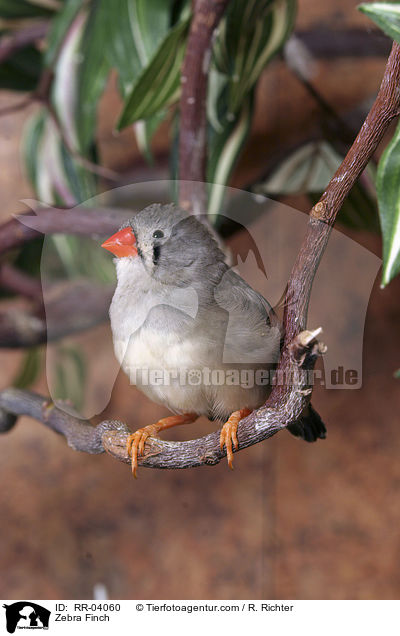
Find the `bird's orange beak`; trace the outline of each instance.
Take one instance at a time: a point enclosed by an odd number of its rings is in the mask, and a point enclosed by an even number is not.
[[[136,240],[135,236],[131,228],[127,227],[120,230],[105,241],[102,245],[102,247],[112,252],[115,256],[120,257],[135,256],[137,255]]]

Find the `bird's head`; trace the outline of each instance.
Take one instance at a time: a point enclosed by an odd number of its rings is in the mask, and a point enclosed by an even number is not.
[[[132,265],[132,274],[136,267],[139,260],[149,275],[161,282],[179,284],[191,283],[202,274],[207,266],[223,262],[225,257],[207,227],[201,221],[172,204],[166,205],[154,204],[147,207],[130,219],[120,228],[118,232],[106,240],[101,246],[110,251],[119,259],[126,259],[124,270],[129,266],[129,258]]]

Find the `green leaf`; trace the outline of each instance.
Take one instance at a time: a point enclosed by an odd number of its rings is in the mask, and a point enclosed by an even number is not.
[[[26,389],[32,386],[39,376],[42,366],[42,353],[40,348],[35,347],[28,350],[25,354],[17,374],[12,383],[13,386],[20,389]]]
[[[61,47],[64,39],[79,10],[82,6],[82,0],[68,0],[54,18],[51,23],[51,27],[47,37],[47,48],[44,57],[44,64],[48,67],[54,64]]]
[[[104,49],[107,45],[108,37],[108,30],[104,15],[105,2],[110,0],[93,0],[88,18],[85,25],[79,48],[79,56],[81,63],[77,66],[78,80],[78,93],[76,103],[76,124],[80,151],[85,155],[93,143],[95,131],[98,102],[105,86],[110,69],[110,65],[107,57],[104,53]]]
[[[78,131],[80,120],[80,113],[78,87],[78,78],[80,71],[82,62],[79,49],[87,17],[85,13],[79,12],[68,28],[60,49],[57,53],[57,59],[54,69],[54,79],[52,84],[51,97],[51,101],[54,108],[63,131],[63,134],[69,146],[76,150],[80,149]]]
[[[394,378],[399,379],[400,379],[400,369],[398,369],[394,372],[393,376],[394,374]]]
[[[379,233],[379,218],[376,194],[372,194],[371,191],[364,186],[361,180],[358,180],[351,190],[344,202],[340,211],[339,222],[354,229],[363,230],[367,230],[371,232]],[[372,174],[374,167],[370,164],[365,170]]]
[[[147,65],[163,39],[168,32],[169,28],[171,8],[171,1],[159,0],[116,0],[112,3],[107,1],[102,5],[103,15],[108,28],[107,54],[110,66],[115,67],[118,71],[121,94],[125,98],[131,91],[134,83]],[[166,112],[162,110],[151,116],[137,122],[135,126],[135,133],[139,148],[148,161],[153,162],[150,147],[151,139],[160,123],[165,118]]]
[[[97,181],[95,176],[81,165],[72,157],[61,138],[59,132],[46,112],[42,111],[39,115],[35,116],[25,135],[25,160],[28,175],[32,181],[36,192],[41,201],[50,205],[72,206],[84,201],[96,194],[97,186]]]
[[[221,117],[220,106],[221,97],[225,90],[229,80],[227,76],[223,73],[218,72],[215,68],[211,67],[209,73],[207,97],[207,119],[216,132],[223,132],[224,120],[226,120],[226,109],[225,107]]]
[[[207,106],[207,117],[210,124],[209,145],[209,160],[207,168],[207,179],[211,184],[209,192],[209,215],[215,215],[220,211],[225,188],[250,130],[254,87],[263,69],[282,46],[293,28],[296,4],[294,0],[248,0],[245,4],[240,0],[232,0],[226,14],[220,25],[213,49],[213,57],[209,75]]]
[[[129,11],[130,23],[136,47],[141,63],[142,67],[146,66],[155,51],[164,39],[169,27],[170,8],[172,3],[171,0],[137,0],[129,2]]]
[[[140,151],[151,165],[153,162],[153,158],[151,150],[151,140],[157,129],[166,116],[166,111],[162,110],[146,120],[139,120],[134,125],[136,140]]]
[[[312,205],[316,203],[344,158],[327,142],[318,140],[306,144],[297,149],[276,168],[264,181],[253,186],[252,190],[256,193],[262,193],[268,196],[277,196],[295,194],[308,194]],[[378,221],[376,199],[373,193],[368,192],[361,181],[358,181],[352,189],[342,206],[339,217],[339,222],[356,229],[378,230]],[[367,172],[372,185],[375,180],[374,169],[372,165],[367,167]]]
[[[214,60],[217,70],[225,74],[229,81],[227,95],[228,113],[232,115],[238,112],[246,96],[254,86],[263,69],[283,45],[293,29],[296,10],[296,0],[247,0],[245,4],[240,0],[233,0],[228,8],[225,20],[222,22],[214,49]]]
[[[80,10],[74,1],[73,11],[64,16],[64,38],[58,30],[58,35],[61,39],[61,48],[55,52],[55,78],[52,88],[51,99],[60,124],[59,128],[51,131],[48,125],[47,135],[54,138],[50,150],[54,159],[54,165],[48,161],[48,170],[54,178],[53,182],[57,189],[53,191],[54,200],[50,203],[60,203],[66,205],[84,201],[95,193],[96,179],[79,161],[78,154],[93,161],[95,153],[95,131],[98,100],[106,77],[93,70],[95,78],[86,84],[83,95],[81,89],[88,70],[95,63],[98,53],[91,45],[86,57],[82,54],[88,34],[86,29],[95,28],[91,21],[94,17]],[[97,10],[97,4],[92,6],[92,11]],[[96,17],[98,25],[100,12]]]
[[[209,192],[208,215],[214,215],[219,214],[224,195],[224,187],[228,182],[229,178],[238,159],[241,150],[250,130],[253,108],[253,95],[250,93],[242,109],[239,117],[234,121],[224,127],[222,133],[212,133],[210,145],[210,155],[207,167],[207,179],[210,184]]]
[[[131,20],[129,6],[132,4],[130,0],[115,0],[112,2],[107,1],[102,5],[103,17],[108,25],[108,37],[106,51],[109,63],[112,67],[116,68],[118,72],[122,96],[126,96],[127,92],[131,89],[134,81],[138,76],[142,70],[142,66],[136,45],[131,24]]]
[[[115,67],[118,72],[122,94],[124,98],[131,90],[134,82],[147,65],[169,29],[171,2],[163,0],[116,0],[112,3],[106,0],[102,7],[108,31],[107,48],[106,52],[111,66]]]
[[[21,0],[0,0],[0,17],[6,19],[12,20],[22,18],[32,18],[52,15],[53,11],[47,7]]]
[[[86,364],[83,356],[77,347],[69,346],[57,347],[56,352],[57,360],[56,358],[54,384],[51,391],[55,399],[71,401],[74,406],[79,410],[83,407],[86,378]]]
[[[400,44],[400,3],[398,2],[387,3],[381,2],[375,2],[377,3],[363,4],[359,5],[359,10],[368,16],[372,20],[388,35]]]
[[[23,152],[25,163],[26,172],[33,186],[36,188],[38,167],[37,154],[37,150],[43,135],[46,117],[45,116],[45,111],[40,111],[30,119],[24,131],[23,140]]]
[[[56,234],[46,238],[45,247],[42,253],[41,272],[47,282],[72,279],[74,282],[78,279],[85,279],[89,281],[104,283],[115,283],[115,266],[104,250],[100,250],[98,242],[88,238],[61,234]]]
[[[56,125],[51,116],[45,111],[33,120],[33,124],[25,139],[25,151],[27,170],[38,196],[42,201],[51,205],[59,205],[72,206],[93,196],[97,188],[97,180],[91,172],[83,166],[76,157],[76,152],[79,152],[79,138],[76,124],[78,97],[77,76],[80,67],[77,55],[87,15],[78,12],[68,26],[66,35],[62,40],[61,50],[56,54],[55,77],[52,88],[51,100],[61,126]],[[90,148],[86,148],[86,157],[93,159],[93,139],[90,139]]]
[[[39,123],[34,135],[37,141],[37,148],[31,148],[31,154],[29,161],[31,165],[36,162],[35,170],[30,169],[34,174],[35,179],[33,184],[40,200],[50,205],[58,204],[72,206],[78,202],[75,197],[69,185],[62,160],[61,147],[59,135],[52,120],[44,114],[44,123],[42,128]]]
[[[377,189],[381,227],[383,238],[383,258],[382,287],[386,286],[400,271],[400,123],[399,123],[394,134],[392,139],[385,150],[381,158],[378,166],[377,181]]]
[[[35,89],[39,80],[42,68],[42,57],[40,52],[33,46],[28,46],[16,52],[7,61],[0,65],[0,88],[18,91],[31,91]]]
[[[296,194],[314,192],[323,192],[329,181],[341,163],[343,158],[336,152],[328,142],[322,141],[313,141],[302,146],[281,163],[263,183],[257,185],[256,190],[269,195]]]
[[[188,17],[171,29],[158,48],[151,61],[135,82],[128,96],[118,123],[119,130],[139,120],[149,118],[170,104],[177,96],[180,86],[180,70],[183,59],[186,43],[186,35],[189,24]]]
[[[68,182],[69,187],[75,198],[78,202],[84,202],[95,195],[97,188],[97,179],[95,175],[83,166],[73,157],[71,155],[64,143],[60,142],[60,148],[64,172]]]

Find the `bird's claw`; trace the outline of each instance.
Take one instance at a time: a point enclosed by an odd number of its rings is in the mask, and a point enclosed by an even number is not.
[[[156,425],[149,425],[136,431],[129,436],[126,443],[127,454],[131,457],[131,463],[132,473],[135,479],[137,478],[138,457],[144,455],[145,443],[148,438],[157,434],[158,430]]]
[[[193,413],[182,413],[184,414],[174,415],[160,419],[157,423],[149,425],[136,431],[129,436],[126,443],[127,452],[131,459],[132,472],[134,477],[137,478],[138,456],[144,456],[145,444],[148,437],[158,437],[158,433],[164,430],[181,424],[190,423],[196,420],[198,416]]]
[[[225,444],[227,455],[228,467],[233,470],[233,447],[236,451],[239,447],[239,444],[237,436],[237,430],[239,422],[250,414],[253,410],[246,408],[233,412],[229,418],[224,424],[220,433],[220,447],[222,451]]]
[[[222,450],[225,444],[227,455],[227,459],[229,468],[233,470],[233,446],[236,450],[238,449],[237,428],[238,422],[233,422],[229,419],[223,426],[220,433],[220,449]]]

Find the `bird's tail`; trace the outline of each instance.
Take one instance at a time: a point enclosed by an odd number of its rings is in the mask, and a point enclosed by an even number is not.
[[[325,439],[327,431],[325,426],[320,416],[313,408],[310,403],[307,408],[298,420],[288,425],[287,428],[293,435],[301,438],[308,442],[314,442],[318,439]]]

